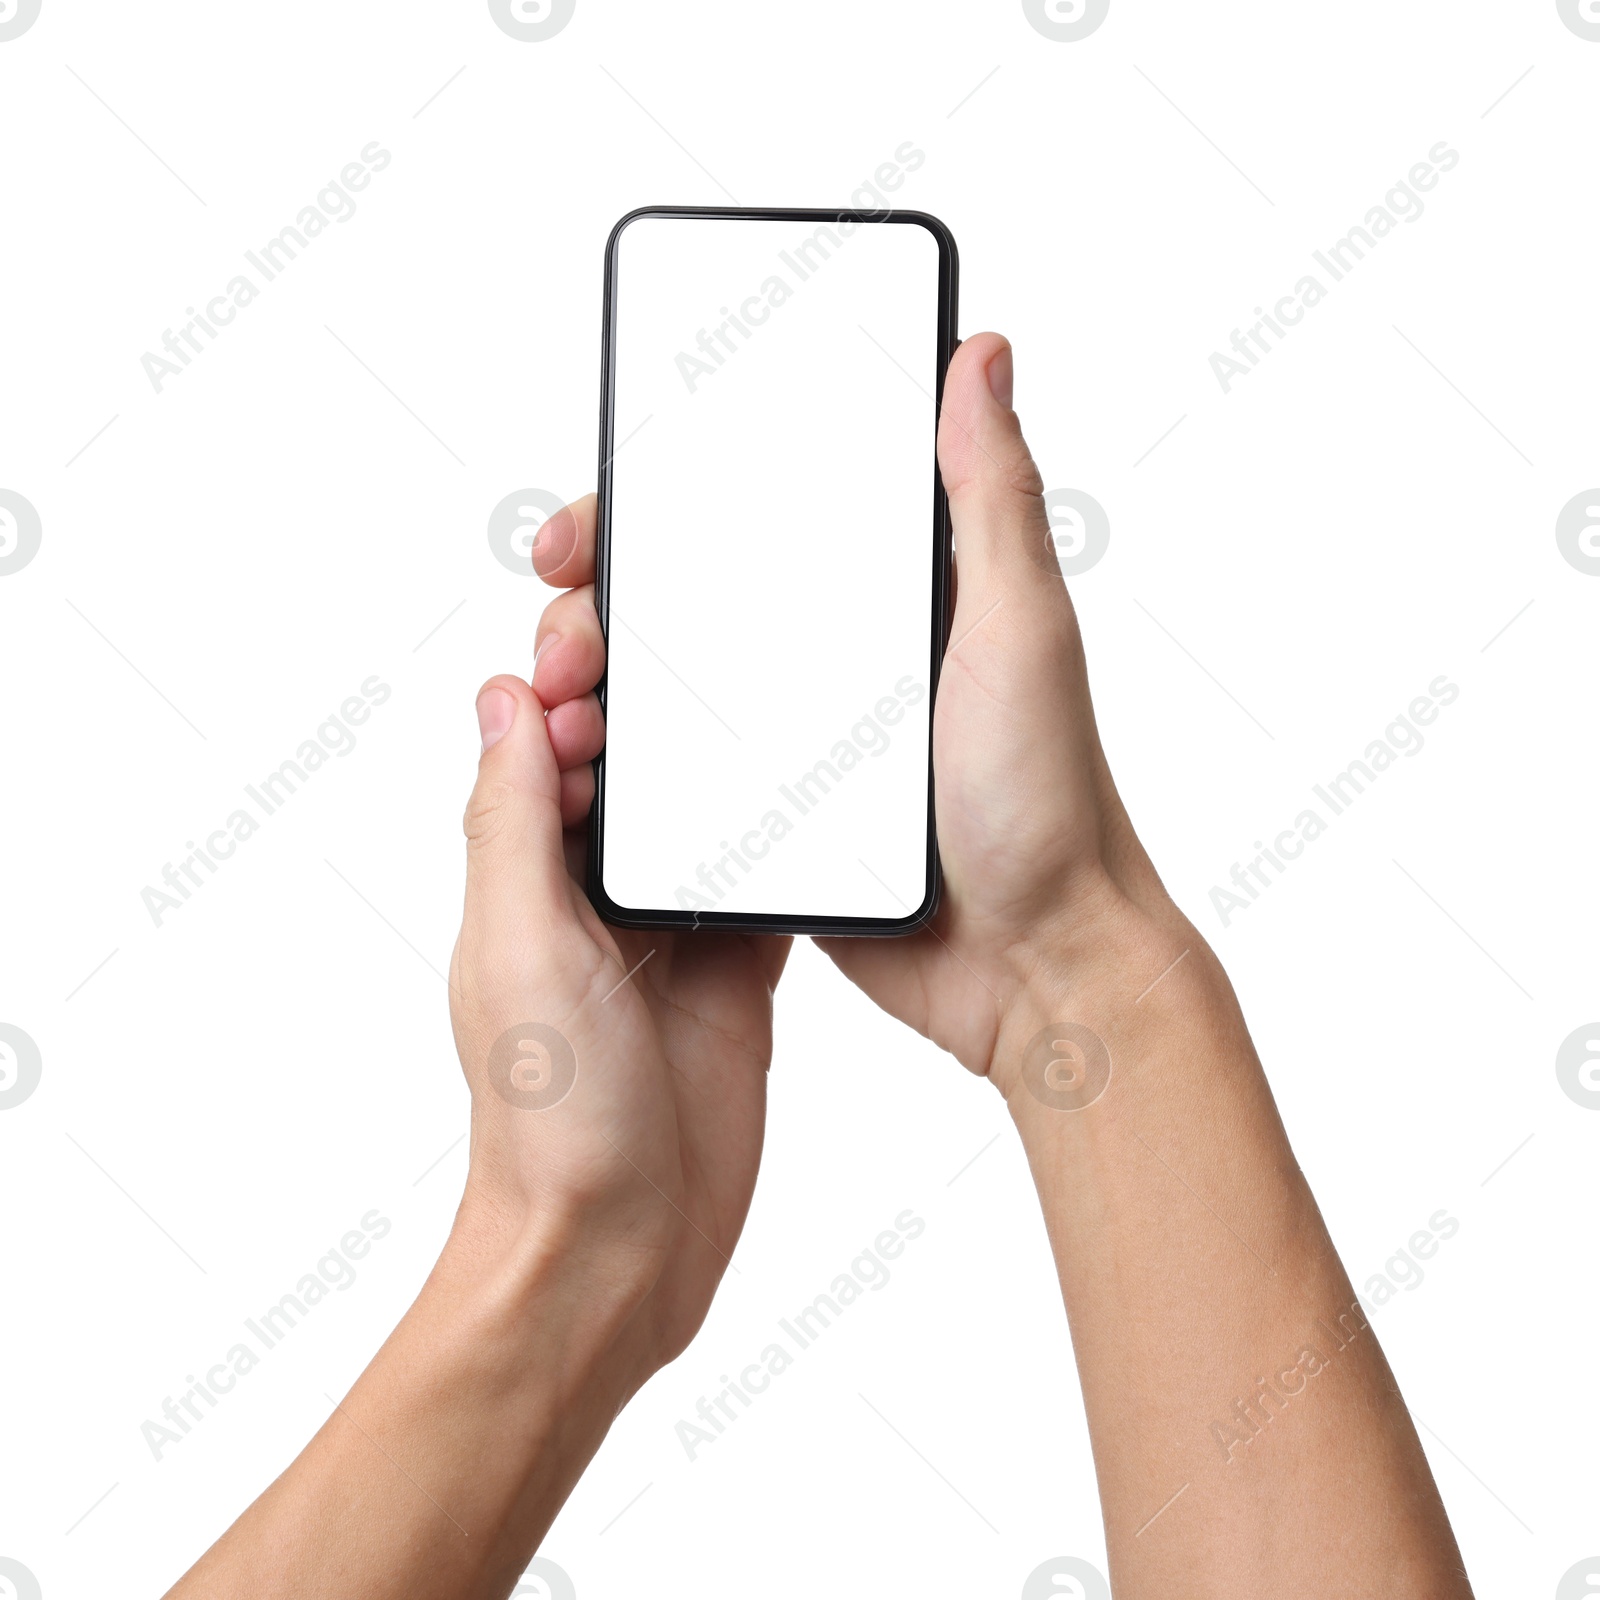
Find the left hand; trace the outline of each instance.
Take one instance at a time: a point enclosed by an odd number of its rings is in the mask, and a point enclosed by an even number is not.
[[[773,993],[791,946],[787,937],[619,931],[602,924],[581,887],[585,824],[604,727],[595,689],[604,668],[604,643],[593,603],[595,500],[590,495],[546,522],[533,555],[545,582],[569,590],[550,603],[538,627],[534,683],[498,676],[480,691],[478,709],[485,745],[466,817],[468,876],[464,919],[451,967],[452,1023],[473,1101],[470,1174],[458,1229],[485,1230],[500,1243],[527,1237],[590,1263],[622,1300],[638,1381],[682,1351],[701,1323],[731,1255],[749,1205],[762,1144]],[[557,1098],[568,1062],[576,1069],[570,1088]]]

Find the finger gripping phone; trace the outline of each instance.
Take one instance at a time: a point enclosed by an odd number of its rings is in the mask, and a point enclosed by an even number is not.
[[[950,531],[934,445],[945,371],[956,342],[957,248],[947,228],[923,213],[650,207],[619,221],[606,246],[596,596],[608,657],[600,692],[607,724],[589,830],[588,894],[604,918],[619,926],[826,934],[896,934],[916,930],[933,914],[940,893],[931,764],[932,715],[949,605]]]

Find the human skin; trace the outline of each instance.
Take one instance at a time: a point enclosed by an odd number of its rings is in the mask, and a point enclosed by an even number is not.
[[[819,940],[849,979],[1002,1093],[1034,1174],[1059,1276],[1087,1411],[1115,1593],[1123,1600],[1192,1596],[1378,1594],[1398,1600],[1471,1596],[1457,1547],[1409,1416],[1296,1162],[1230,985],[1214,955],[1166,894],[1117,794],[1096,733],[1079,630],[1065,586],[1041,557],[1048,531],[1038,477],[1012,409],[1012,350],[997,334],[961,345],[947,373],[938,450],[955,532],[958,596],[932,727],[937,820],[946,891],[932,927],[902,940]],[[620,1408],[698,1330],[740,1234],[760,1157],[774,992],[790,941],[706,932],[630,934],[602,925],[581,890],[582,838],[604,728],[596,696],[605,649],[593,602],[595,505],[588,496],[544,524],[534,567],[560,594],[541,618],[532,682],[498,676],[477,699],[484,749],[466,817],[468,889],[450,977],[452,1023],[472,1101],[470,1174],[450,1238],[417,1301],[306,1450],[172,1590],[173,1597],[501,1598],[509,1593]],[[545,1105],[537,1072],[494,1085],[532,1024],[560,1032],[578,1067],[569,1092]]]

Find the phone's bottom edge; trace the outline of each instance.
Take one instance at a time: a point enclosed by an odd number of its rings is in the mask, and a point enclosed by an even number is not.
[[[588,885],[589,898],[599,916],[608,926],[633,931],[716,931],[756,934],[821,937],[904,937],[918,932],[933,920],[942,897],[942,882],[936,879],[934,890],[919,910],[897,919],[803,916],[790,917],[718,912],[640,912],[619,906],[592,882]]]

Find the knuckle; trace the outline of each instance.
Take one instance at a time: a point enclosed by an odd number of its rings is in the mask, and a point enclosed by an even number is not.
[[[1008,488],[1020,496],[1031,499],[1043,496],[1045,486],[1038,467],[1026,445],[1019,438],[1002,463],[1002,474]]]
[[[515,790],[508,782],[494,780],[482,780],[474,787],[463,816],[463,830],[470,852],[485,848],[501,837],[510,825],[515,799]]]

